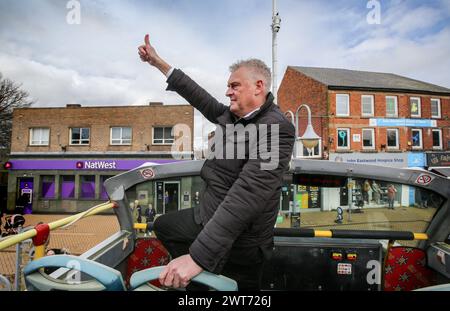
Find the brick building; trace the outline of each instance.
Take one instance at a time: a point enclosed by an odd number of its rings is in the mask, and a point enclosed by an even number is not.
[[[10,161],[13,166],[9,169],[7,210],[13,210],[19,197],[25,193],[26,198],[25,213],[36,212],[76,212],[84,210],[108,199],[102,186],[104,180],[121,172],[129,170],[148,162],[163,163],[193,158],[194,109],[189,105],[164,105],[160,103],[151,103],[147,106],[83,107],[79,105],[69,105],[59,108],[20,108],[14,110]],[[174,194],[179,198],[179,191],[174,190]]]
[[[312,121],[314,129],[322,139],[320,144],[312,154],[308,154],[307,150],[300,145],[298,156],[311,156],[351,162],[358,162],[396,166],[428,166],[426,159],[433,155],[448,156],[450,148],[450,89],[393,74],[337,69],[288,66],[278,92],[278,103],[283,111],[290,110],[294,112],[302,104],[308,104],[312,111]],[[306,111],[300,111],[299,124],[299,137],[304,132],[307,122]]]

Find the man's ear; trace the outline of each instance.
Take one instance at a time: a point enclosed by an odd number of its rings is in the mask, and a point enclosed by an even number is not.
[[[264,92],[265,86],[265,84],[263,80],[257,80],[255,84],[256,85],[255,94],[255,95],[259,95]]]

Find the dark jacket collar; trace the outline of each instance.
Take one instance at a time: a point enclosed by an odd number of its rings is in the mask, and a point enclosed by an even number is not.
[[[236,116],[228,109],[224,114],[217,118],[218,122],[222,124],[226,124],[233,123],[235,124],[241,122],[249,123],[250,121],[260,114],[265,112],[271,106],[274,104],[274,98],[273,93],[269,92],[266,97],[266,102],[262,105],[261,105],[259,110],[255,111],[251,114],[249,116],[240,118]]]
[[[248,121],[252,119],[261,113],[265,112],[273,103],[274,99],[273,93],[269,92],[266,97],[266,100],[264,104],[260,106],[260,109],[254,112],[250,115],[246,117],[242,118]]]

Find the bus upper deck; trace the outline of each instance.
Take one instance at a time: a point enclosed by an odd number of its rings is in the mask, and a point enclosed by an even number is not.
[[[312,160],[293,160],[289,171],[285,176],[281,191],[279,220],[276,225],[273,256],[265,266],[262,284],[263,290],[408,290],[449,283],[450,194],[450,180],[424,170],[387,168],[379,166],[363,165]],[[111,201],[120,226],[120,231],[80,256],[77,268],[81,270],[81,282],[76,285],[62,281],[68,278],[70,265],[76,258],[61,257],[63,261],[57,263],[47,258],[37,260],[26,272],[28,289],[121,289],[132,288],[151,289],[143,285],[156,273],[145,270],[156,261],[138,257],[143,256],[142,247],[150,247],[159,264],[167,263],[168,255],[154,237],[140,234],[142,227],[151,230],[151,224],[146,225],[140,210],[155,208],[157,214],[168,213],[181,209],[195,207],[200,203],[203,185],[199,173],[204,161],[186,161],[177,163],[158,165],[145,165],[108,179],[104,185]],[[232,280],[214,279],[214,275],[208,275],[206,282],[219,283],[218,289],[233,288]],[[52,274],[56,281],[39,270],[42,264],[50,264],[63,267]],[[131,258],[145,259],[149,264],[132,267]],[[110,279],[122,278],[122,282],[106,282],[103,275],[110,275]],[[145,224],[136,225],[138,218]]]

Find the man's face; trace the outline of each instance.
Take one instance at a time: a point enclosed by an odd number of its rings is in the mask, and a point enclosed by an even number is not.
[[[242,117],[257,108],[257,95],[259,95],[261,90],[259,89],[258,84],[259,82],[252,78],[251,72],[246,67],[242,67],[237,70],[231,73],[228,83],[227,87],[226,96],[230,98],[230,111],[238,117]]]

